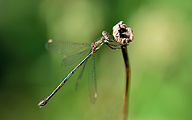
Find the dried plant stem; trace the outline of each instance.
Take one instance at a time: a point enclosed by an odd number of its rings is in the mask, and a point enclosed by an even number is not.
[[[130,76],[130,69],[128,55],[127,49],[127,45],[123,45],[122,47],[121,45],[121,48],[124,60],[126,72],[126,75],[125,88],[123,102],[123,107],[122,120],[126,120],[126,119],[128,112],[128,106],[127,108],[128,104],[128,96],[129,90]]]

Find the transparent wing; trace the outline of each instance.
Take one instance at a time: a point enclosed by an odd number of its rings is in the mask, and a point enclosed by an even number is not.
[[[47,49],[58,54],[63,54],[67,55],[75,53],[78,51],[80,51],[90,48],[90,45],[86,43],[76,42],[67,41],[61,40],[50,40],[52,39],[48,40],[48,41],[45,46],[46,46]]]
[[[60,59],[61,59],[62,65],[62,66],[66,67],[73,64],[84,56],[85,56],[87,52],[88,53],[90,49],[90,45],[86,43],[76,42],[65,41],[59,40],[50,40],[52,39],[48,40],[48,41],[45,46],[46,46],[46,47],[51,53],[59,55],[59,56],[56,57]]]
[[[89,73],[90,71],[89,76],[89,81],[88,79],[89,88],[89,95],[92,103],[95,103],[97,96],[97,87],[96,80],[95,65],[95,57],[93,53],[90,67]]]
[[[84,72],[85,68],[85,67],[87,64],[88,59],[87,59],[84,64],[80,72],[79,76],[77,80],[75,89],[77,90],[78,86]]]
[[[72,55],[67,55],[69,56],[64,55],[62,61],[62,66],[66,67],[73,64],[79,60],[82,60],[80,59],[84,58],[84,55],[85,57],[88,53],[90,49],[89,48],[84,50],[83,50]]]

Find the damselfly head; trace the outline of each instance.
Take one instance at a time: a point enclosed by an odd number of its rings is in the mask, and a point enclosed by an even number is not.
[[[133,31],[131,28],[127,27],[127,25],[122,23],[124,22],[122,21],[120,21],[120,22],[116,24],[113,28],[113,34],[114,40],[115,40],[121,45],[126,45],[130,43],[128,42],[132,42],[134,38]]]
[[[110,36],[106,31],[103,31],[102,34],[105,39],[105,40],[109,40]]]

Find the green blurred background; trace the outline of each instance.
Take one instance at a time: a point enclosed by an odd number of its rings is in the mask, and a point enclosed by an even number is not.
[[[0,96],[0,119],[3,120],[120,120],[122,111],[122,102],[125,78],[124,65],[120,50],[114,51],[106,47],[101,48],[98,52],[96,63],[96,68],[98,91],[98,98],[95,104],[92,104],[89,98],[88,87],[87,70],[76,92],[75,88],[76,78],[79,74],[74,75],[46,106],[40,109],[37,105],[39,101],[48,95],[58,84],[66,74],[65,70],[60,66],[60,62],[58,58],[47,51],[44,46],[47,40],[51,38],[60,39],[71,41],[92,42],[101,36],[101,31],[106,30],[112,33],[112,27],[121,20],[134,30],[135,37],[134,42],[130,44],[128,49],[131,66],[131,77],[129,115],[129,120],[192,120],[192,91],[191,86],[192,56],[191,52],[192,14],[192,2],[188,0],[115,0],[57,0],[53,1],[47,0],[0,0]]]

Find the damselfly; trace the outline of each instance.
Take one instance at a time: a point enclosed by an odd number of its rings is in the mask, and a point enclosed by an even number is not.
[[[47,104],[47,103],[52,97],[65,83],[73,74],[82,64],[83,66],[81,71],[80,71],[80,75],[78,79],[77,83],[77,85],[79,81],[82,76],[81,72],[82,73],[84,69],[86,64],[87,64],[88,59],[92,56],[94,61],[94,55],[97,51],[98,50],[99,50],[101,46],[106,45],[112,49],[119,49],[121,48],[119,44],[114,44],[117,42],[114,40],[110,39],[110,35],[105,31],[102,32],[102,37],[98,39],[89,45],[89,52],[87,56],[83,59],[82,59],[80,63],[74,67],[71,71],[52,92],[48,97],[41,101],[38,105],[41,107]],[[93,70],[91,79],[92,79],[94,83],[95,81],[95,85],[90,88],[91,96],[90,94],[91,98],[91,99],[95,99],[97,96],[97,90],[96,86],[95,71],[94,73],[95,65],[93,60]],[[54,46],[54,40],[49,40],[47,44],[51,46],[53,44]],[[80,57],[80,54],[85,53],[83,52],[87,50],[86,49],[82,51],[75,55],[77,57],[75,58],[79,58],[77,56],[79,55]],[[73,43],[76,44],[78,45],[78,43]],[[73,62],[73,60],[69,61],[72,62]],[[61,47],[62,47],[61,43],[60,46]],[[57,46],[55,46],[56,48],[57,50]],[[61,51],[62,53],[62,50]]]

